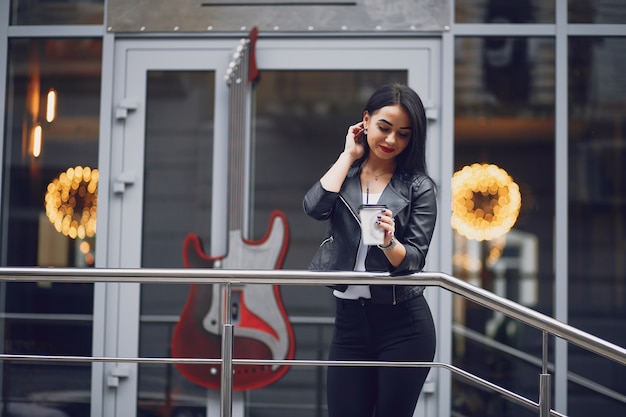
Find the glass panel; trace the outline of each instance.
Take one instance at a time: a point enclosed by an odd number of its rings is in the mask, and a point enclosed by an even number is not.
[[[552,39],[534,38],[459,38],[456,45],[455,88],[455,173],[452,183],[454,243],[453,275],[547,314],[553,310],[554,210],[555,177],[554,100],[554,43]],[[512,347],[517,352],[541,358],[541,334],[455,296],[453,362],[460,366],[470,366],[472,372],[529,398],[536,398],[536,384],[539,368],[502,352],[497,343]],[[459,380],[461,387],[454,390],[453,407],[459,414],[468,416],[509,415],[515,407],[508,401],[503,403],[500,394],[483,392]],[[485,410],[495,410],[492,415]]]
[[[346,72],[338,71],[308,72],[264,71],[255,91],[255,130],[253,194],[254,198],[250,239],[259,240],[265,235],[271,210],[282,210],[291,224],[308,225],[292,229],[288,254],[284,267],[305,268],[320,240],[322,231],[305,216],[301,208],[303,193],[321,173],[322,169],[341,149],[346,127],[361,117],[362,107],[372,91],[381,84],[393,80],[406,83],[407,71],[375,72]],[[149,72],[147,89],[146,154],[142,267],[183,267],[182,248],[186,235],[192,231],[202,238],[205,251],[209,250],[212,169],[214,73],[178,72]],[[171,356],[176,322],[192,319],[186,301],[197,306],[188,286],[142,285],[141,306],[140,355],[151,357]],[[282,379],[268,387],[249,391],[246,397],[246,409],[269,412],[274,416],[324,415],[324,374],[322,370],[292,368]],[[195,415],[204,415],[207,402],[207,389],[190,382],[176,367],[168,365],[140,365],[139,394],[139,412],[158,412],[167,416],[185,412]],[[290,292],[285,307],[290,315],[305,315],[312,318],[294,326],[298,358],[326,359],[330,336],[333,312],[326,288],[284,287],[283,291]],[[296,398],[292,395],[294,386],[299,386],[297,400],[285,405],[285,398]],[[277,406],[270,398],[280,398]],[[300,158],[304,151],[310,158]],[[280,88],[286,82],[290,88]]]
[[[310,258],[322,237],[322,231],[305,216],[301,208],[303,193],[321,173],[321,169],[341,150],[346,127],[361,117],[365,101],[376,87],[391,80],[406,82],[406,71],[367,71],[351,72],[339,71],[305,72],[264,71],[255,93],[254,210],[250,239],[257,240],[264,236],[271,211],[282,210],[291,224],[307,225],[292,229],[286,268],[306,268]],[[148,96],[146,130],[146,162],[142,267],[183,267],[181,253],[182,243],[187,233],[193,232],[203,237],[208,252],[211,205],[213,110],[213,73],[150,72],[148,76]],[[281,379],[270,386],[249,392],[246,397],[246,408],[275,416],[315,416],[324,415],[324,372],[320,369],[293,369]],[[207,402],[207,390],[183,377],[174,366],[167,365],[140,365],[139,410],[144,413],[159,410],[160,415],[204,415]],[[142,285],[140,355],[151,357],[170,356],[175,323],[185,306],[189,286]],[[289,314],[299,316],[332,317],[333,313],[326,288],[290,287],[281,289],[289,293],[284,302]],[[298,358],[325,359],[332,323],[328,318],[294,325]],[[285,398],[294,398],[293,402],[285,405]],[[191,318],[182,313],[181,322]],[[305,153],[309,158],[292,158]],[[268,398],[280,398],[274,405]]]
[[[382,84],[393,81],[407,83],[407,71],[263,71],[256,89],[256,114],[254,140],[254,209],[251,235],[254,240],[261,239],[270,226],[269,222],[271,211],[278,210],[284,213],[290,225],[290,239],[286,258],[283,265],[284,269],[306,269],[324,234],[324,227],[304,214],[302,207],[302,199],[309,188],[342,151],[347,127],[361,120],[364,106],[371,93]],[[321,368],[294,367],[282,379],[268,387],[249,392],[250,410],[261,415],[284,416],[325,416],[325,370]],[[307,320],[293,323],[296,343],[296,359],[327,359],[327,348],[330,342],[334,312],[334,305],[326,287],[284,286],[281,289],[285,306],[289,316],[306,317]],[[294,387],[299,387],[295,396]],[[268,403],[268,398],[277,398]]]
[[[569,42],[569,217],[569,320],[572,325],[621,346],[626,346],[626,336],[622,330],[625,326],[626,308],[626,159],[626,63],[626,38],[573,37]],[[612,363],[577,349],[571,349],[568,357],[570,370],[624,395],[623,380]],[[606,410],[607,415],[626,415],[626,405],[570,383],[568,410],[575,416],[589,415],[599,409]]]
[[[461,23],[555,23],[555,4],[554,0],[522,0],[518,1],[502,0],[455,0],[455,22]]]
[[[97,175],[101,61],[101,41],[93,39],[11,39],[9,43],[9,59],[7,89],[6,137],[4,151],[2,209],[2,266],[77,267],[93,266],[95,221],[97,201]],[[47,283],[2,283],[1,288],[3,349],[4,353],[90,356],[92,335],[93,286],[89,284]],[[89,412],[90,364],[49,364],[17,362],[3,362],[3,386],[9,388],[4,393],[3,403],[17,414],[35,415],[41,403],[56,404],[50,406],[71,416],[79,416]]]
[[[569,0],[568,5],[568,22],[573,23],[588,23],[611,24],[626,24],[626,3],[622,0],[597,0],[593,1],[587,0]]]
[[[146,121],[142,266],[156,268],[183,267],[183,243],[187,234],[193,232],[202,238],[207,252],[210,247],[210,237],[215,79],[214,71],[150,71],[147,78]],[[206,415],[206,389],[193,384],[183,377],[173,365],[140,365],[138,409],[139,416],[159,409],[158,415]],[[140,357],[170,357],[173,332],[190,290],[188,285],[155,285],[142,285],[141,302]]]
[[[67,25],[88,24],[99,25],[103,24],[104,8],[104,0],[12,0],[11,5],[11,25]]]
[[[346,128],[362,118],[363,108],[369,96],[377,87],[392,80],[406,84],[407,71],[263,71],[261,80],[256,87],[256,121],[254,155],[254,212],[252,234],[255,239],[261,239],[267,231],[270,214],[273,210],[283,211],[290,223],[299,225],[297,230],[292,230],[289,248],[283,267],[287,269],[306,269],[325,230],[319,230],[320,223],[303,214],[302,199],[306,191],[323,173],[325,169],[343,149]]]

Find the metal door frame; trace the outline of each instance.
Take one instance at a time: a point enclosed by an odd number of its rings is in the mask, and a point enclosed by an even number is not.
[[[220,81],[239,39],[119,39],[106,36],[103,56],[113,56],[110,66],[110,91],[103,90],[103,103],[110,102],[111,108],[102,110],[104,124],[110,124],[101,128],[100,171],[100,199],[96,266],[115,268],[140,268],[143,183],[143,156],[145,132],[145,111],[146,75],[149,70],[214,70],[216,74],[215,98],[216,102],[227,102],[228,92],[225,84]],[[429,38],[296,38],[290,39],[260,38],[257,44],[257,62],[260,70],[318,70],[407,69],[408,84],[418,92],[424,101],[429,117],[429,142],[427,159],[431,175],[441,184],[440,124],[438,120],[440,111],[441,40]],[[98,284],[95,289],[94,322],[94,353],[110,356],[138,356],[140,284]],[[92,417],[135,416],[137,403],[137,365],[94,364],[92,380]],[[226,242],[226,222],[216,216],[226,211],[227,199],[220,198],[227,190],[227,176],[218,174],[226,172],[227,154],[227,106],[215,106],[215,124],[213,178],[212,242]],[[438,408],[437,389],[438,371],[432,370],[417,410],[430,416]],[[437,226],[426,270],[441,270],[439,236],[448,229]],[[441,309],[439,294],[434,293],[427,296],[434,314]],[[216,257],[227,249],[214,244],[210,254]],[[450,324],[438,323],[438,327],[443,334]],[[107,67],[103,67],[103,85],[106,84]]]

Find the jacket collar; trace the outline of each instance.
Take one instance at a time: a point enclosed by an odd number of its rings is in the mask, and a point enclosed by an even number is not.
[[[402,180],[403,174],[394,173],[389,183],[384,190],[377,204],[384,204],[396,215],[409,204],[407,187],[411,184]],[[340,193],[343,197],[353,212],[358,216],[359,207],[362,203],[362,191],[359,174],[361,166],[357,165],[351,167],[344,182],[342,189]]]

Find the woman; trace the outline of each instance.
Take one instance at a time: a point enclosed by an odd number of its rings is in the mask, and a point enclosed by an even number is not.
[[[437,210],[434,182],[427,176],[425,159],[426,119],[423,105],[418,95],[408,87],[390,83],[378,89],[368,101],[361,121],[348,128],[343,152],[317,183],[307,192],[303,202],[305,213],[316,219],[329,221],[328,233],[311,262],[311,270],[346,270],[384,272],[399,274],[417,272],[423,268],[435,224]],[[329,355],[330,360],[433,361],[436,337],[431,313],[423,294],[424,286],[366,285],[335,285],[333,293],[336,299],[335,327]],[[345,367],[329,366],[327,376],[327,392],[329,417],[411,417],[430,368],[416,367]],[[365,203],[386,205],[379,214],[377,224],[384,232],[384,242],[376,246],[362,245],[358,207]]]

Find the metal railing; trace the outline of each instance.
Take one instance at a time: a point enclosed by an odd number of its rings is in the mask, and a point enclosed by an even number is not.
[[[570,326],[538,312],[446,274],[435,272],[424,272],[401,276],[392,276],[388,274],[361,272],[314,272],[298,270],[234,270],[212,269],[152,269],[148,268],[132,269],[30,268],[0,268],[0,280],[14,282],[55,282],[90,283],[94,282],[164,284],[226,284],[227,306],[231,295],[230,286],[238,284],[309,285],[359,284],[374,285],[378,284],[419,285],[440,287],[482,306],[501,313],[542,331],[542,356],[538,403],[449,364],[437,362],[326,361],[318,360],[258,360],[233,358],[233,326],[228,315],[223,326],[222,359],[146,358],[59,356],[0,354],[0,360],[22,360],[131,363],[189,363],[197,364],[216,363],[222,365],[221,396],[221,417],[230,417],[232,413],[232,378],[234,365],[343,366],[386,366],[443,368],[469,381],[490,389],[519,404],[538,411],[540,417],[565,416],[551,409],[551,376],[548,372],[548,336],[553,335],[595,354],[605,357],[621,365],[626,366],[626,349]]]

